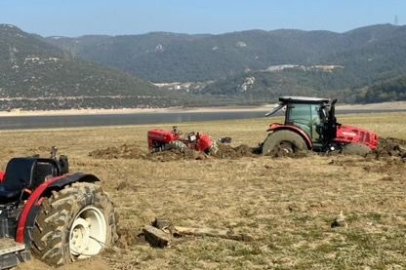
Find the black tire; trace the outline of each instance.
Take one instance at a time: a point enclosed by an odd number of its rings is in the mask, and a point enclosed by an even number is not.
[[[49,265],[57,266],[96,255],[105,247],[109,247],[117,240],[116,227],[116,219],[114,205],[100,187],[91,183],[75,183],[57,192],[53,192],[49,198],[45,198],[42,204],[41,209],[35,220],[35,225],[32,232],[32,254]],[[78,236],[80,233],[82,243],[81,248],[87,245],[87,251],[82,251],[74,250],[75,246],[72,244]],[[79,227],[80,232],[76,233]]]
[[[292,131],[288,130],[279,130],[269,134],[262,146],[262,155],[269,155],[273,152],[279,150],[277,149],[281,149],[288,154],[296,153],[297,152],[307,150],[308,148],[304,139],[298,134]]]
[[[349,143],[351,144],[344,145],[341,151],[342,154],[349,155],[359,155],[363,156],[371,152],[371,149],[365,145],[361,144],[353,143]]]

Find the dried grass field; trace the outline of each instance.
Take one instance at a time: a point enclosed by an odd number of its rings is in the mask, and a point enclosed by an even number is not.
[[[312,155],[298,158],[250,156],[198,160],[181,158],[163,162],[158,159],[148,159],[129,155],[89,156],[91,151],[109,148],[113,149],[137,147],[143,151],[147,151],[146,131],[157,126],[114,127],[2,132],[0,137],[3,144],[0,161],[3,169],[10,157],[38,154],[48,155],[51,145],[57,145],[61,153],[69,156],[71,170],[93,173],[102,179],[101,185],[112,197],[119,215],[119,230],[120,238],[115,247],[93,259],[66,266],[61,269],[306,269],[406,269],[406,165],[399,156],[335,156]],[[156,217],[165,217],[178,226],[218,228],[251,235],[254,240],[245,242],[209,237],[187,237],[164,249],[153,248],[138,235],[144,225],[150,224]],[[224,121],[178,124],[179,129],[185,132],[200,131],[209,134],[214,138],[230,135],[233,139],[232,146],[244,145],[255,146],[266,138],[266,127],[276,119],[263,119]],[[340,122],[367,128],[385,138],[390,137],[406,140],[406,113],[351,115],[339,117]],[[20,266],[16,269],[52,269],[37,260]],[[334,229],[331,225],[341,212],[346,220]],[[171,129],[171,124],[158,126]]]

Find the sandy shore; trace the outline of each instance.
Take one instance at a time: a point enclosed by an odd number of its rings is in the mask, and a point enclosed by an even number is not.
[[[159,113],[178,113],[201,112],[221,112],[244,111],[269,111],[274,108],[275,104],[271,104],[267,105],[253,107],[251,106],[237,106],[215,107],[193,108],[183,108],[179,107],[169,108],[150,108],[146,109],[136,108],[110,109],[85,109],[63,110],[37,111],[11,110],[13,111],[0,111],[0,117],[15,116],[47,116],[70,115],[91,115],[116,114]],[[350,105],[338,105],[336,109],[341,110],[406,110],[406,102],[387,102],[383,103],[369,104],[364,105],[360,104]]]
[[[146,109],[136,108],[110,109],[81,109],[67,110],[31,111],[18,110],[6,111],[0,111],[0,117],[13,116],[41,116],[64,115],[101,115],[105,114],[109,115],[114,114],[138,114],[169,113],[178,113],[201,112],[216,112],[239,111],[268,111],[272,109],[275,105],[263,105],[265,106],[252,107],[248,106],[234,107],[215,107],[193,108],[183,108],[179,107],[167,108],[150,108]]]

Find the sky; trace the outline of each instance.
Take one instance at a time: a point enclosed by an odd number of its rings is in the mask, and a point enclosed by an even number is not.
[[[364,26],[387,23],[403,25],[406,20],[406,0],[160,0],[14,0],[0,0],[0,23],[12,24],[27,32],[34,33],[44,36],[64,36],[75,37],[88,34],[122,35],[141,34],[158,31],[195,34],[201,33],[218,34],[230,32],[255,29],[270,30],[281,29],[326,30],[337,32],[343,32]]]

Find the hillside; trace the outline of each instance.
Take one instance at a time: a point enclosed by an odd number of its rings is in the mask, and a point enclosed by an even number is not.
[[[48,42],[65,49],[73,56],[96,62],[119,69],[154,82],[179,82],[215,80],[237,75],[249,70],[263,70],[276,65],[293,64],[309,66],[314,65],[343,65],[346,76],[351,77],[350,86],[367,83],[399,75],[406,70],[406,62],[402,61],[406,55],[406,26],[387,25],[370,26],[356,29],[345,33],[337,33],[325,31],[278,30],[270,31],[255,30],[215,35],[192,35],[168,33],[152,33],[141,35],[115,36],[86,36],[74,38],[48,37]]]
[[[372,103],[392,101],[406,101],[406,76],[402,76],[372,85],[372,86],[364,88],[360,93],[356,101],[363,103]]]
[[[345,35],[350,43],[345,49],[340,52],[334,52],[333,50],[326,56],[321,59],[321,63],[328,64],[342,65],[348,77],[353,76],[353,85],[360,84],[370,84],[398,76],[406,74],[406,63],[404,60],[406,56],[406,26],[399,26],[383,25],[381,26],[372,26],[354,30],[346,33]]]
[[[14,26],[0,24],[0,110],[9,110],[14,108],[33,109],[105,108],[140,107],[199,106],[213,106],[239,104],[256,104],[273,102],[282,94],[325,96],[337,97],[346,102],[371,102],[403,99],[403,87],[392,92],[394,85],[404,85],[402,79],[406,72],[406,26],[382,25],[369,26],[342,33],[323,31],[277,30],[271,31],[255,30],[214,35],[194,35],[158,32],[141,35],[113,36],[90,35],[77,38],[55,37],[44,38],[40,36],[26,33]]]
[[[319,47],[315,48],[313,38],[313,33],[295,30],[281,30],[268,32],[259,30],[253,30],[219,35],[189,35],[169,33],[151,33],[143,35],[123,36],[87,36],[76,38],[66,38],[54,37],[48,38],[49,42],[68,50],[73,56],[111,66],[137,76],[145,78],[154,82],[193,81],[203,81],[216,79],[240,73],[247,69],[264,69],[273,64],[314,62],[318,55]],[[328,32],[320,31],[315,34],[322,36],[321,41],[330,40],[330,36],[335,34]],[[327,49],[328,45],[321,44],[319,45]],[[296,46],[304,42],[304,46]]]
[[[337,95],[337,91],[345,89],[345,86],[348,82],[341,66],[295,66],[291,65],[289,66],[275,66],[271,69],[267,71],[261,71],[249,72],[224,79],[208,85],[204,89],[193,92],[210,96],[216,95],[234,97],[252,104],[274,102],[281,95],[327,96],[332,95]]]
[[[61,109],[95,107],[107,108],[118,107],[162,107],[173,105],[171,99],[166,97],[166,93],[158,89],[147,81],[136,78],[123,72],[94,63],[74,58],[63,50],[46,42],[41,37],[26,33],[16,27],[9,25],[0,25],[0,110],[6,110],[15,108],[34,109]]]

